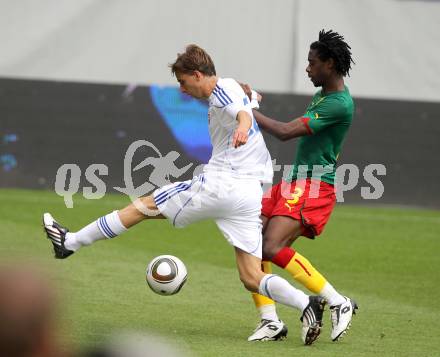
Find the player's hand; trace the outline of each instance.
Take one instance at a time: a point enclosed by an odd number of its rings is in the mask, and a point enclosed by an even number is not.
[[[243,145],[247,142],[248,138],[248,132],[243,130],[239,128],[237,128],[234,133],[233,138],[232,144],[234,148],[237,148]]]
[[[259,104],[262,100],[262,95],[259,93],[255,91],[252,91],[252,89],[249,84],[241,83],[243,82],[238,82],[241,87],[245,93],[248,97],[250,102],[252,102],[252,100],[257,100],[257,101]],[[253,96],[254,94],[254,98]]]
[[[259,103],[262,101],[262,95],[260,93],[256,92],[257,96],[257,98],[256,98]]]
[[[252,98],[251,99],[252,94],[252,90],[250,86],[250,85],[240,82],[238,82],[241,87],[247,96],[248,96],[250,102]]]

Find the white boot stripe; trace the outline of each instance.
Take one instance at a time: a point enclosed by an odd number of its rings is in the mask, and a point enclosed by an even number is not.
[[[306,314],[309,324],[313,323],[316,320],[313,312],[314,311],[308,310],[307,309]]]

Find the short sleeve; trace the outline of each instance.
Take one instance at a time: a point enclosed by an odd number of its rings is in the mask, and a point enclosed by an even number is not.
[[[252,117],[252,111],[250,103],[248,98],[244,92],[238,94],[238,91],[227,88],[216,86],[213,93],[220,104],[221,104],[228,115],[235,120],[239,111],[247,111]]]
[[[348,116],[348,109],[346,104],[341,100],[337,98],[323,98],[321,102],[311,108],[305,113],[303,117],[303,121],[306,125],[308,129],[310,134],[314,134],[319,132],[333,125],[338,124],[349,124],[346,120]]]

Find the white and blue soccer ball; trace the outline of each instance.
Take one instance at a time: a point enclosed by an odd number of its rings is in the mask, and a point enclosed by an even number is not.
[[[156,293],[162,295],[173,295],[179,292],[187,280],[187,269],[183,262],[177,257],[170,255],[163,255],[155,257],[148,265],[146,272],[146,281],[151,289]]]

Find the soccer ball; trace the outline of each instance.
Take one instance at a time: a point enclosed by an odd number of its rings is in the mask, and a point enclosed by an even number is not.
[[[146,272],[146,281],[151,289],[156,293],[162,295],[173,295],[178,293],[187,280],[187,270],[183,262],[177,257],[170,255],[163,255],[155,257],[148,265]]]

